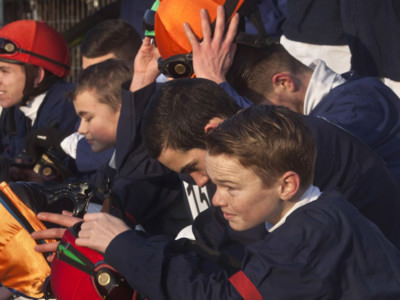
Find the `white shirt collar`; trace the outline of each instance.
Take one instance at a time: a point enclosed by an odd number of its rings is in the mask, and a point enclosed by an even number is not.
[[[37,117],[37,114],[40,107],[46,95],[46,93],[43,93],[37,96],[29,102],[30,103],[24,106],[20,106],[19,109],[23,112],[25,116],[31,120],[31,127],[34,124]]]
[[[74,159],[76,159],[77,153],[77,149],[79,141],[83,138],[85,137],[77,132],[75,132],[70,135],[64,138],[60,144],[61,147],[64,152],[68,155]]]
[[[265,223],[266,230],[270,232],[274,231],[277,228],[284,224],[287,218],[292,212],[301,207],[309,203],[318,199],[321,194],[321,193],[318,187],[311,185],[303,194],[300,198],[288,212],[275,224]]]
[[[314,70],[309,83],[306,93],[304,101],[304,114],[309,115],[312,111],[329,92],[334,88],[344,83],[345,79],[340,75],[336,73],[327,66],[324,61],[320,60],[315,60],[309,67]]]
[[[110,168],[115,169],[116,169],[116,152],[115,149],[110,159],[108,164]]]

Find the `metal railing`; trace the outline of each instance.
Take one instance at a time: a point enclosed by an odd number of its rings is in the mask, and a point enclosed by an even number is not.
[[[80,71],[80,57],[79,40],[90,26],[90,22],[84,26],[79,25],[92,17],[92,24],[101,20],[102,15],[94,19],[93,17],[110,4],[117,4],[120,0],[8,0],[4,0],[4,10],[5,24],[18,19],[27,19],[42,20],[46,22],[61,33],[68,33],[67,41],[70,47],[71,72],[68,81],[74,81],[77,77]]]

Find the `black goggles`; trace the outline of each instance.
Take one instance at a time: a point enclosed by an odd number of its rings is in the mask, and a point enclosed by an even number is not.
[[[28,54],[49,62],[61,66],[66,69],[69,70],[70,66],[61,63],[45,56],[36,53],[17,47],[15,43],[10,40],[2,38],[0,38],[0,54],[13,54],[17,52]]]
[[[73,246],[71,243],[61,240],[56,252],[56,258],[68,264],[89,275],[96,290],[101,297],[106,300],[129,300],[134,299],[133,296],[138,294],[132,289],[124,278],[113,268],[103,262],[94,263],[87,257]],[[80,227],[83,222],[79,222],[68,229],[76,238],[80,230]]]
[[[192,53],[188,54],[184,54],[172,56],[164,60],[160,58],[158,61],[158,65],[159,71],[163,74],[168,77],[177,78],[188,78],[192,76],[194,72],[193,70],[192,57]]]

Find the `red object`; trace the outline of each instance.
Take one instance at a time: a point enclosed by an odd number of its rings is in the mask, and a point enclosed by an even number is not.
[[[37,56],[27,53],[16,51],[13,53],[0,53],[0,59],[22,62],[42,67],[52,73],[61,78],[67,76],[69,72],[69,50],[66,42],[62,35],[43,21],[25,20],[19,20],[9,23],[0,29],[0,39],[4,39],[9,40],[14,43],[16,47],[37,54]]]
[[[263,300],[263,297],[255,286],[245,274],[243,271],[238,271],[229,278],[229,280],[243,298],[245,300]]]
[[[51,270],[51,275],[50,279],[51,289],[57,300],[100,300],[102,299],[94,287],[91,276],[64,261],[60,260],[56,256],[52,263]],[[75,241],[75,236],[67,229],[62,240],[70,243],[75,248],[88,258],[93,264],[103,261],[103,256],[99,253],[91,249],[84,247],[76,246]]]

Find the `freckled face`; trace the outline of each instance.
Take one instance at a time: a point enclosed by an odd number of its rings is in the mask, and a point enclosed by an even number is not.
[[[214,155],[216,156],[206,155],[206,164],[207,172],[211,180],[216,184],[217,188],[212,200],[213,205],[220,207],[224,217],[229,223],[230,227],[236,230],[240,231],[252,228],[262,223],[267,222],[274,224],[281,218],[284,211],[284,201],[281,201],[279,191],[280,187],[278,179],[271,187],[266,187],[263,183],[260,177],[256,175],[252,169],[243,167],[237,159],[224,155]]]
[[[26,76],[24,68],[22,65],[0,61],[0,105],[4,108],[8,108],[16,105],[21,102],[23,96],[23,92],[25,85]]]
[[[81,117],[81,122],[78,131],[80,134],[84,135],[94,152],[98,152],[115,145],[116,141],[118,123],[120,112],[120,108],[115,112],[109,105],[99,102],[97,95],[93,90],[91,91],[84,91],[78,94],[74,100],[74,104],[76,112]]]

